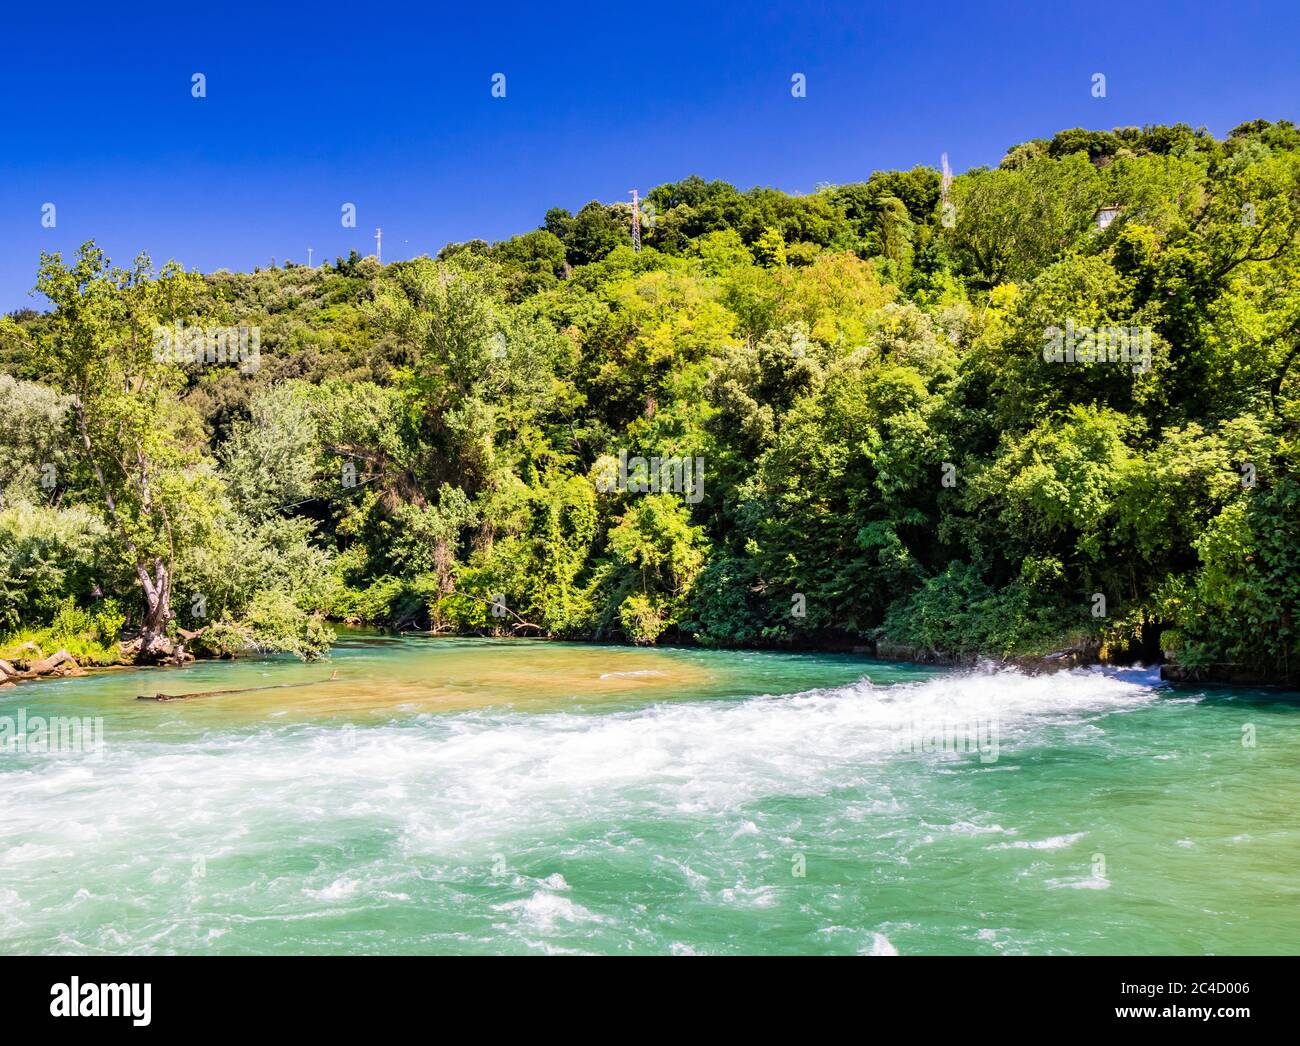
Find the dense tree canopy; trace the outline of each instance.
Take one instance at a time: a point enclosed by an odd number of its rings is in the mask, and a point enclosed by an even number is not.
[[[650,190],[637,253],[628,203],[548,210],[541,228],[493,245],[478,240],[382,267],[372,258],[203,276],[139,262],[116,270],[91,243],[75,259],[43,258],[38,284],[53,307],[0,320],[0,632],[59,627],[203,630],[214,651],[256,646],[313,655],[329,643],[320,617],[440,630],[723,644],[818,644],[885,639],[918,650],[1012,655],[1089,642],[1107,651],[1174,652],[1182,663],[1289,677],[1300,669],[1300,130],[1261,119],[1218,139],[1185,126],[1063,131],[1010,149],[1000,166],[958,175],[944,201],[936,170],[889,171],[801,196],[692,178]],[[257,328],[258,366],[156,359],[150,332],[178,321],[197,328]],[[640,458],[668,480],[641,484],[623,474]],[[699,487],[671,481],[699,461]]]

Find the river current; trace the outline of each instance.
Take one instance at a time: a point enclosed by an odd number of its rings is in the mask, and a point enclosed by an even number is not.
[[[1081,671],[1031,677],[1011,671],[941,671],[841,655],[728,652],[457,639],[345,635],[329,662],[307,665],[274,658],[103,674],[0,691],[0,721],[12,742],[0,758],[0,953],[779,953],[840,954],[1289,953],[1300,947],[1300,710],[1297,696],[1241,689],[1166,688],[1150,670]],[[32,721],[87,722],[80,750],[51,752],[34,740]],[[273,687],[169,702],[137,701],[137,695]]]

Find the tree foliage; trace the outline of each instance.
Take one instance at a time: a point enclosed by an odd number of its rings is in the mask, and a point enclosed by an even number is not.
[[[548,210],[540,228],[493,245],[477,240],[389,266],[355,256],[331,266],[195,276],[175,267],[114,269],[92,244],[70,264],[46,257],[38,281],[53,311],[13,315],[0,326],[0,487],[1,618],[5,627],[52,621],[64,599],[89,608],[94,588],[121,601],[136,625],[198,624],[189,597],[205,594],[212,645],[317,652],[325,641],[315,614],[438,630],[729,644],[819,644],[881,637],[922,649],[1013,654],[1074,642],[1175,652],[1186,663],[1293,676],[1300,664],[1296,444],[1300,413],[1300,134],[1291,123],[1255,120],[1220,140],[1185,125],[1067,131],[1014,146],[998,167],[959,174],[944,200],[939,172],[921,166],[798,195],[689,177],[646,194],[640,252],[632,250],[628,203]],[[258,326],[263,363],[255,372],[155,360],[149,330],[173,322]],[[608,485],[610,463],[704,461],[700,488]],[[1070,331],[1069,358],[1052,358],[1052,332]],[[1141,359],[1110,354],[1130,338]]]

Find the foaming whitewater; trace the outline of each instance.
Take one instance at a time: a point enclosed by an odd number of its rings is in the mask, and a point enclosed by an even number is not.
[[[943,926],[927,903],[910,913],[908,889],[927,891],[932,870],[971,862],[997,891],[1025,881],[1043,894],[1079,896],[1099,882],[1087,863],[1104,836],[1088,811],[1079,766],[1103,766],[1127,751],[1116,736],[1125,718],[1160,706],[1163,694],[1148,673],[1075,671],[1044,675],[983,671],[876,685],[869,680],[784,694],[663,700],[597,713],[496,708],[396,716],[379,722],[269,720],[175,739],[160,731],[112,735],[99,762],[30,761],[0,774],[0,812],[8,841],[0,857],[0,949],[56,951],[635,951],[688,953],[757,950],[808,949],[906,955],[909,941],[985,941],[993,931],[973,915],[958,927]],[[997,724],[997,757],[899,745],[899,735],[977,721]],[[1013,911],[998,916],[998,950],[1031,950],[1042,941],[1008,937]],[[1073,768],[1060,781],[1047,773],[1062,751]],[[997,906],[973,896],[943,911]]]

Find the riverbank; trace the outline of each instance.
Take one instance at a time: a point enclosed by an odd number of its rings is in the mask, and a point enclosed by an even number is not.
[[[5,659],[0,659],[0,689],[14,686],[21,681],[28,681],[44,678],[63,678],[69,676],[85,675],[86,671],[64,648],[48,657],[37,654],[25,661],[21,661],[16,665]]]
[[[1138,657],[1112,658],[1099,642],[1074,643],[1046,653],[1008,656],[986,652],[973,653],[921,648],[882,638],[844,637],[825,638],[821,643],[792,646],[760,646],[727,648],[742,652],[775,652],[852,654],[890,662],[961,669],[987,665],[996,669],[1015,669],[1031,676],[1094,665],[1118,667],[1149,663]],[[0,659],[0,690],[20,684],[85,675],[106,670],[174,667],[198,660],[235,660],[235,655],[206,651],[201,645],[187,649],[183,638],[167,657],[136,660],[130,655],[130,640],[120,643],[118,659],[78,660],[63,647],[48,656],[35,644],[28,641],[26,655]],[[1155,660],[1162,679],[1172,683],[1300,688],[1300,676],[1264,676],[1229,665],[1184,666],[1167,657]],[[519,638],[414,630],[396,631],[368,625],[379,635],[433,638]],[[562,644],[592,644],[634,649],[656,649],[640,645],[604,640],[527,637],[535,641]],[[683,649],[710,649],[700,644],[682,643]]]
[[[84,676],[95,670],[182,665],[196,660],[196,654],[186,649],[184,639],[157,641],[147,649],[138,637],[103,644],[89,633],[67,636],[57,636],[48,644],[54,651],[48,654],[38,639],[15,640],[0,651],[0,689],[12,688],[21,683]],[[200,650],[200,656],[217,657]]]
[[[1123,657],[1108,656],[1106,648],[1098,643],[1078,644],[1064,647],[1046,654],[1005,657],[987,654],[957,654],[926,650],[882,640],[871,645],[871,656],[884,660],[953,667],[973,667],[980,664],[990,664],[1004,668],[1015,668],[1031,675],[1093,665],[1121,668],[1136,665],[1146,665],[1159,668],[1161,679],[1174,684],[1265,687],[1291,689],[1300,688],[1300,674],[1269,675],[1248,671],[1234,665],[1182,665],[1167,652],[1149,660],[1126,653]]]

